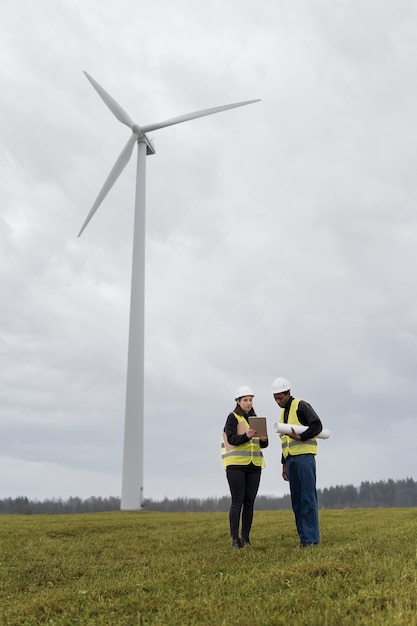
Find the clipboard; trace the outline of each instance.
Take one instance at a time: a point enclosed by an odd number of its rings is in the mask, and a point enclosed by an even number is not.
[[[256,431],[256,437],[268,437],[267,430],[267,422],[266,417],[249,417],[248,420],[250,427]]]

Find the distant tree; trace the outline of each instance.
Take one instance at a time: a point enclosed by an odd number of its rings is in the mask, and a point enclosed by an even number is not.
[[[318,491],[319,507],[324,509],[353,508],[357,507],[358,497],[358,490],[352,485],[348,485],[346,486],[339,486],[327,488]]]
[[[392,479],[375,483],[363,482],[358,488],[351,485],[342,485],[318,490],[319,508],[324,509],[390,507],[417,507],[417,484],[411,477],[403,480],[396,481]],[[66,500],[58,499],[45,500],[41,502],[36,500],[31,501],[26,496],[19,496],[15,498],[6,498],[0,501],[0,514],[21,514],[26,515],[41,514],[87,513],[120,510],[120,497],[100,497],[92,496],[84,500],[78,497],[71,497]],[[230,505],[230,496],[222,496],[218,498],[211,497],[206,499],[192,498],[178,498],[171,500],[166,497],[160,501],[145,498],[144,505],[145,510],[172,512],[228,512]],[[281,497],[270,495],[258,495],[256,502],[256,510],[282,510],[291,508],[291,501],[289,493]]]

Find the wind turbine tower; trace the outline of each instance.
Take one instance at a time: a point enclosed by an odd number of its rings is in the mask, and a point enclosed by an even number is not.
[[[140,126],[134,122],[126,112],[88,73],[83,72],[104,102],[119,121],[129,127],[132,132],[129,139],[116,161],[96,199],[79,233],[79,237],[130,160],[135,144],[137,144],[137,162],[132,269],[126,394],[124,441],[121,504],[121,510],[140,510],[143,506],[143,437],[144,415],[144,318],[145,270],[145,186],[146,156],[155,153],[153,144],[146,133],[165,127],[260,101],[252,100],[207,109],[187,114],[156,123]]]

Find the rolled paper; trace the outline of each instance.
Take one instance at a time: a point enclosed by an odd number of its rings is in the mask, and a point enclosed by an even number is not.
[[[292,427],[296,433],[300,434],[306,431],[308,427],[300,425],[292,425],[284,423],[274,423],[274,432],[287,435],[291,432]],[[330,436],[330,430],[323,428],[321,432],[315,437],[317,438],[324,439],[328,439]]]

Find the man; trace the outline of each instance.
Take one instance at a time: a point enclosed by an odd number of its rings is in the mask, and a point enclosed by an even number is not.
[[[291,384],[286,378],[276,378],[272,384],[272,391],[275,401],[281,408],[280,422],[292,426],[289,435],[281,435],[282,451],[282,475],[284,480],[289,482],[292,506],[301,547],[317,546],[320,540],[318,513],[318,503],[316,487],[316,469],[315,456],[317,452],[317,444],[316,437],[322,430],[322,422],[310,404],[302,400],[295,399],[291,394]],[[302,434],[298,434],[294,429],[295,425],[308,427]]]

